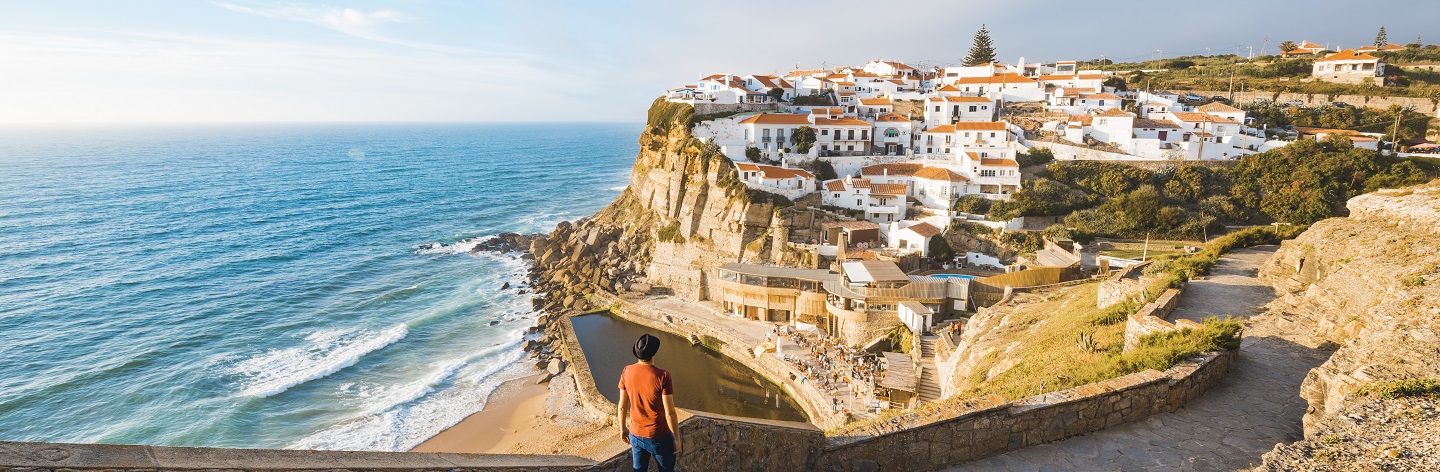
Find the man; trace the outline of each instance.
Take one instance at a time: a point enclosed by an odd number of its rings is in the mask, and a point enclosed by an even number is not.
[[[624,368],[620,377],[618,411],[621,439],[632,446],[632,469],[636,472],[644,472],[648,470],[650,460],[653,456],[660,472],[674,472],[676,457],[682,448],[678,432],[671,377],[668,372],[653,365],[653,358],[659,348],[659,339],[649,334],[643,334],[631,350],[638,362]]]

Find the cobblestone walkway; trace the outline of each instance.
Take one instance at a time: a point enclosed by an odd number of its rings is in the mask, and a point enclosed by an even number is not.
[[[1172,317],[1200,321],[1206,317],[1230,315],[1247,319],[1247,331],[1237,360],[1223,382],[1179,411],[1151,416],[1146,420],[1048,444],[1018,450],[949,469],[953,471],[1025,470],[1073,470],[1096,471],[1183,470],[1204,471],[1245,469],[1259,464],[1261,455],[1280,442],[1290,442],[1302,438],[1301,419],[1308,405],[1298,396],[1299,388],[1308,371],[1328,359],[1330,352],[1309,348],[1275,335],[1260,307],[1275,298],[1269,286],[1255,278],[1256,268],[1278,248],[1273,245],[1236,251],[1224,257],[1206,280],[1192,281]]]

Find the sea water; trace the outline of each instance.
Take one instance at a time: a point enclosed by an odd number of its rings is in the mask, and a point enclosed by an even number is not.
[[[526,266],[515,254],[469,253],[475,241],[499,232],[548,232],[558,222],[590,215],[623,191],[638,145],[639,124],[506,125],[270,125],[0,128],[0,440],[278,448],[406,450],[478,410],[499,383],[531,372],[519,347],[535,317],[523,276]]]

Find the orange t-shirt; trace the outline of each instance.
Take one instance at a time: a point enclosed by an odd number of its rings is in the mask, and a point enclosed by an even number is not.
[[[630,433],[640,437],[651,438],[667,437],[670,433],[666,420],[666,413],[662,400],[662,395],[673,395],[673,388],[670,375],[667,371],[650,365],[632,364],[623,369],[618,386],[629,401]]]

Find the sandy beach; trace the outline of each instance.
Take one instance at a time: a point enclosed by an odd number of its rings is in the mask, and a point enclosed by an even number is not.
[[[573,377],[566,371],[547,384],[537,385],[538,374],[506,382],[492,393],[484,408],[415,447],[412,452],[487,453],[496,454],[564,454],[599,459],[607,459],[628,448],[614,433],[608,419],[587,411],[579,402]]]

